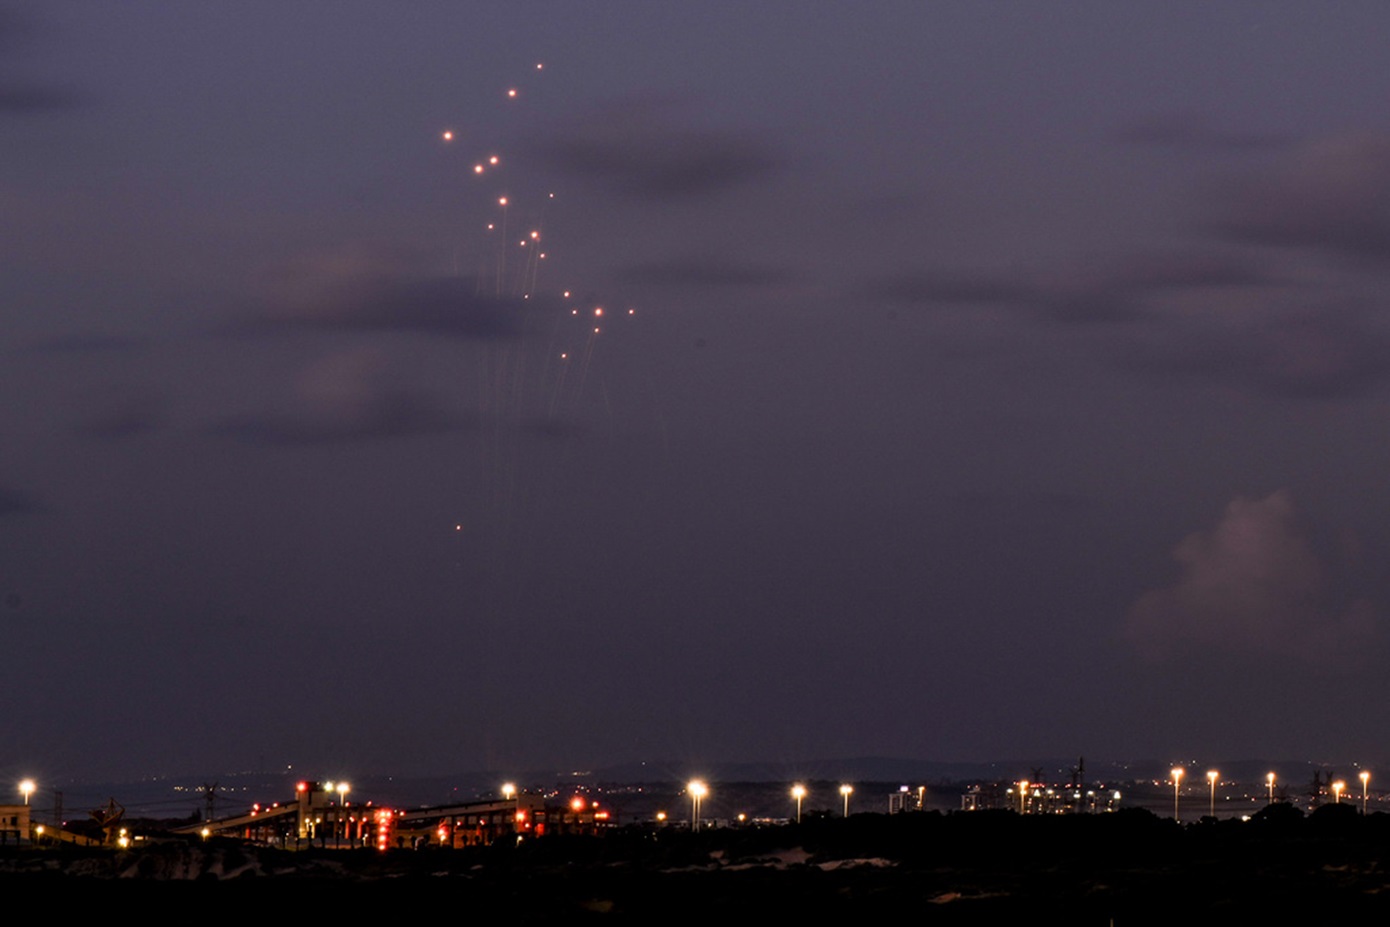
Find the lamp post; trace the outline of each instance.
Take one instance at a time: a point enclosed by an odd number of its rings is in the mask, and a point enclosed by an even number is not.
[[[1368,786],[1370,775],[1368,771],[1363,770],[1359,774],[1363,789],[1363,815],[1367,814],[1368,794]]]
[[[1274,804],[1274,786],[1276,779],[1275,773],[1271,771],[1267,775],[1266,779],[1267,783],[1269,799],[1268,798],[1269,804]]]
[[[1345,788],[1345,782],[1341,780],[1338,780],[1333,782],[1331,787],[1334,794],[1334,803],[1340,804],[1341,795]]]
[[[840,793],[843,798],[844,817],[847,819],[849,815],[849,798],[853,791],[853,787],[848,784],[842,784],[839,789]]]
[[[1179,792],[1180,782],[1185,771],[1182,767],[1174,767],[1171,772],[1174,790],[1174,818],[1175,822],[1180,820],[1179,813]]]
[[[707,787],[703,781],[696,779],[689,782],[687,788],[691,797],[692,807],[692,831],[698,831],[700,815],[700,806],[702,798],[707,794]]]
[[[506,782],[501,787],[501,792],[505,801],[510,802],[517,796],[517,790],[515,784],[510,782]],[[514,833],[519,829],[519,800],[512,810],[511,817],[511,826]]]
[[[1215,794],[1216,785],[1219,777],[1219,772],[1216,770],[1208,770],[1207,775],[1210,785],[1210,795],[1209,816],[1214,818]]]
[[[796,820],[798,824],[801,823],[802,813],[802,802],[807,793],[806,787],[799,783],[795,783],[791,790],[791,794],[796,803]]]
[[[1027,791],[1030,784],[1026,779],[1019,782],[1020,806],[1020,814],[1027,814],[1026,806]]]
[[[30,797],[36,789],[36,785],[33,779],[24,779],[19,783],[18,788],[23,796],[25,806],[29,805],[30,801]]]
[[[348,819],[346,815],[346,805],[345,796],[350,790],[350,784],[344,781],[339,781],[334,789],[338,792],[340,801],[338,810],[339,830],[342,835],[349,838],[349,843],[351,843],[351,838]]]

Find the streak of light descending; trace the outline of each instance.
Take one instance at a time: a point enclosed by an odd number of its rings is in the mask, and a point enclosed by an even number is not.
[[[488,426],[480,430],[479,463],[495,522],[506,525],[514,508],[525,501],[538,467],[548,458],[525,453],[530,425],[540,425],[546,434],[558,422],[581,410],[587,389],[599,388],[609,416],[607,385],[598,377],[603,367],[596,364],[596,342],[613,313],[600,305],[575,306],[575,293],[567,289],[558,301],[540,276],[542,262],[552,267],[556,252],[547,223],[547,210],[557,201],[557,192],[528,187],[525,172],[514,174],[511,163],[506,186],[494,185],[473,207],[487,212],[479,224],[465,223],[474,233],[474,297],[480,301],[479,311],[514,314],[514,337],[477,340],[468,350],[476,354],[477,411]],[[506,140],[502,137],[468,153],[459,168],[478,182],[489,181],[501,169]],[[521,81],[504,86],[506,100],[514,100],[532,89]],[[479,518],[453,520],[469,526],[468,535],[482,536]],[[438,137],[448,141],[465,141],[460,131],[442,127]],[[511,248],[523,248],[519,260],[506,254]],[[544,63],[536,62],[535,71],[545,71]],[[634,309],[619,315],[634,316]]]

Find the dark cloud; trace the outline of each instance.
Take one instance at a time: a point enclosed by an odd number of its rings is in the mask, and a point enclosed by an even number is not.
[[[1302,146],[1277,165],[1253,178],[1234,178],[1216,195],[1217,213],[1211,225],[1222,234],[1239,241],[1267,245],[1308,248],[1360,259],[1390,260],[1390,136],[1366,134],[1337,137]]]
[[[1130,362],[1169,377],[1175,374],[1194,376],[1276,396],[1311,399],[1329,399],[1358,395],[1379,387],[1390,380],[1390,334],[1375,324],[1369,313],[1355,306],[1340,305],[1292,310],[1267,309],[1251,312],[1230,312],[1215,317],[1175,320],[1134,347],[1138,356]]]
[[[1175,150],[1190,150],[1200,152],[1227,152],[1236,153],[1277,151],[1289,147],[1293,140],[1288,136],[1269,133],[1245,132],[1213,127],[1198,115],[1189,113],[1170,113],[1155,115],[1122,128],[1114,135],[1118,140],[1129,145]]]
[[[929,270],[871,283],[868,287],[869,296],[901,303],[918,304],[940,303],[970,305],[975,304],[1025,304],[1037,297],[1036,288],[1019,280],[1002,276],[996,277]]]
[[[370,408],[360,409],[351,417],[317,416],[274,413],[259,418],[249,417],[227,419],[215,428],[214,432],[232,437],[243,443],[275,447],[313,445],[327,445],[401,437],[451,430],[460,424],[439,409],[421,402],[418,397],[405,394],[380,396]]]
[[[533,155],[566,173],[593,180],[620,194],[646,199],[667,199],[719,193],[740,184],[766,177],[784,166],[786,161],[764,143],[744,133],[671,125],[669,108],[644,102],[598,114],[555,135],[535,139],[527,146]]]
[[[89,334],[69,334],[38,341],[29,348],[32,352],[43,354],[76,354],[121,353],[141,349],[146,345],[145,341],[121,336]]]
[[[43,85],[13,75],[4,69],[0,69],[0,115],[30,115],[65,110],[77,105],[79,98],[73,91],[63,88]],[[25,45],[40,45],[42,31],[32,21],[4,8],[0,8],[0,50],[10,52]]]
[[[464,276],[446,276],[420,269],[412,260],[387,250],[357,249],[341,254],[308,257],[277,269],[270,276],[262,308],[234,326],[239,330],[315,329],[329,331],[416,331],[473,339],[501,339],[517,337],[524,333],[531,316],[553,306],[500,290],[497,281]]]
[[[788,275],[780,269],[764,265],[734,262],[712,257],[702,257],[636,264],[622,269],[616,274],[616,279],[623,283],[678,287],[762,287],[779,283],[787,279]]]
[[[1083,323],[1127,320],[1145,312],[1145,299],[1165,292],[1216,287],[1246,286],[1264,282],[1264,275],[1248,261],[1224,255],[1193,252],[1139,255],[1084,264],[1063,264],[1031,274],[1008,273],[975,275],[928,271],[875,282],[868,287],[870,295],[899,302],[952,305],[996,305],[1033,311],[1046,320],[1067,323]]]
[[[261,415],[226,420],[214,430],[247,443],[275,446],[329,444],[407,436],[459,428],[462,422],[424,394],[400,383],[378,351],[366,349],[328,355],[302,370],[284,404]]]
[[[0,517],[21,514],[26,514],[38,511],[38,506],[29,495],[0,486]]]
[[[118,392],[97,402],[94,407],[83,416],[78,425],[78,432],[87,436],[110,441],[129,439],[154,430],[163,420],[163,403],[154,395],[142,392],[122,394]]]
[[[78,97],[72,92],[55,88],[11,82],[0,75],[0,113],[20,115],[44,113],[69,109],[77,105]]]
[[[1377,619],[1371,604],[1363,599],[1348,600],[1329,582],[1328,569],[1304,536],[1289,494],[1280,490],[1261,500],[1238,498],[1231,502],[1214,528],[1189,535],[1172,552],[1182,571],[1173,584],[1144,594],[1130,609],[1125,630],[1134,644],[1148,656],[1163,660],[1191,649],[1216,649],[1224,652],[1273,654],[1300,661],[1326,663],[1356,660],[1377,633]]]

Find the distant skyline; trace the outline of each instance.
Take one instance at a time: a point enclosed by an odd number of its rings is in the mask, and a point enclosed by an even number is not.
[[[1390,129],[1384,109],[1390,13],[1381,3],[1064,4],[710,2],[683,10],[636,2],[467,4],[438,2],[0,3],[0,315],[4,329],[0,419],[0,625],[9,694],[0,729],[0,776],[121,778],[262,766],[399,773],[763,761],[793,769],[816,757],[889,755],[955,763],[1004,756],[1297,756],[1380,767],[1390,712],[1387,439],[1390,422]]]

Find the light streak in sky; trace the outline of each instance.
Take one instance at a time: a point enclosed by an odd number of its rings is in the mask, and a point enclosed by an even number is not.
[[[607,334],[596,322],[608,319],[608,311],[601,305],[574,305],[574,290],[547,287],[540,272],[556,245],[546,234],[547,210],[557,202],[557,192],[534,193],[525,176],[509,170],[506,187],[499,182],[506,150],[475,150],[463,168],[475,183],[491,186],[486,221],[470,226],[483,229],[481,240],[459,250],[478,254],[475,296],[495,299],[497,311],[517,313],[519,337],[498,337],[469,345],[476,352],[477,420],[486,424],[480,431],[483,457],[480,484],[502,524],[510,524],[535,465],[523,449],[534,445],[532,435],[564,433],[560,423],[582,412],[587,382],[603,365],[595,366],[598,338]],[[508,101],[518,100],[527,88],[516,84],[506,91]],[[463,523],[476,527],[479,518],[455,519],[455,531],[463,534]],[[523,222],[524,237],[509,237],[509,227]],[[445,129],[439,135],[446,142],[455,142],[455,130]],[[524,250],[510,261],[507,252],[514,247]],[[535,72],[544,72],[544,63],[536,63]],[[575,325],[589,319],[582,332]],[[608,416],[608,399],[605,394],[603,409]]]

